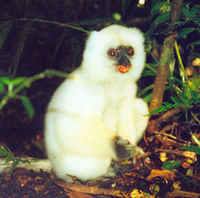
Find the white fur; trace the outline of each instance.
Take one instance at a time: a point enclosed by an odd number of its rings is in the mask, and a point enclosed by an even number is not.
[[[117,159],[112,143],[113,138],[118,135],[136,145],[141,138],[149,120],[141,114],[148,114],[148,108],[145,102],[135,97],[137,89],[136,82],[140,76],[143,69],[145,61],[144,42],[143,34],[136,28],[129,28],[118,25],[112,25],[98,32],[92,32],[87,42],[81,66],[71,74],[71,78],[64,81],[54,94],[48,107],[46,116],[45,127],[45,140],[47,153],[53,168],[59,178],[69,181],[68,175],[72,175],[77,177],[82,180],[94,179],[107,173],[109,167],[112,159]],[[112,67],[112,62],[107,55],[107,50],[111,47],[118,47],[122,45],[130,45],[134,48],[135,53],[131,61],[132,66],[127,73],[121,73]]]

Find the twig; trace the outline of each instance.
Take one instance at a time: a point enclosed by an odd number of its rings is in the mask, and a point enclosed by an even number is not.
[[[164,136],[170,137],[172,139],[176,140],[177,142],[177,137],[170,134],[164,133],[160,131],[159,132],[155,131],[152,131],[152,133],[158,134]],[[188,144],[188,141],[180,140],[178,140],[179,141],[183,143]]]
[[[185,151],[179,150],[165,149],[155,149],[155,152],[159,152],[157,151],[162,152],[169,153],[183,156],[184,157],[190,158],[194,161],[198,160],[197,159],[197,154],[195,152],[191,151]]]
[[[179,147],[187,146],[188,145],[184,143],[180,143],[174,140],[170,139],[165,136],[163,136],[159,134],[157,134],[156,137],[160,142],[166,146]]]
[[[64,188],[65,188],[76,191],[90,194],[98,194],[109,195],[114,196],[123,197],[122,193],[118,190],[116,190],[100,188],[97,186],[86,186],[78,184],[74,184],[58,181],[56,181],[56,184]]]
[[[200,194],[191,192],[177,190],[173,190],[175,191],[169,192],[165,195],[165,198],[181,197],[184,197],[187,198],[185,197],[190,198],[199,198],[200,196]]]
[[[157,121],[159,124],[163,122],[167,122],[171,120],[174,116],[180,113],[185,107],[183,104],[181,107],[176,107],[171,109],[166,112],[161,116],[157,119]]]

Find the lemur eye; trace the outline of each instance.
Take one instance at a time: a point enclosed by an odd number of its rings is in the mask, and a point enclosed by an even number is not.
[[[110,48],[112,49],[109,49],[107,53],[109,57],[110,56],[111,58],[115,58],[117,56],[117,52],[116,49]]]
[[[129,56],[133,56],[134,54],[134,49],[132,47],[128,47],[127,49],[127,53]]]

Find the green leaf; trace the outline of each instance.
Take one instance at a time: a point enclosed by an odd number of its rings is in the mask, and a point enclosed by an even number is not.
[[[160,112],[160,109],[152,109],[154,110],[150,111],[149,115],[156,114]]]
[[[185,28],[181,29],[182,30],[178,33],[177,37],[177,40],[183,37],[192,32],[196,30],[196,28]]]
[[[142,77],[149,76],[156,76],[156,73],[150,70],[146,70],[142,73]]]
[[[163,102],[163,105],[161,105],[161,111],[165,111],[173,107],[173,104],[172,104],[168,102]]]
[[[200,40],[198,40],[196,41],[189,44],[190,45],[200,45]]]
[[[8,154],[8,150],[6,149],[2,146],[0,146],[0,156],[6,156]]]
[[[5,87],[0,81],[0,94],[7,92],[6,91]]]
[[[178,99],[172,96],[170,97],[173,102],[174,102],[173,107],[179,107],[183,105],[183,103]]]
[[[34,115],[34,109],[29,98],[25,96],[21,95],[20,94],[19,98],[22,102],[24,107],[26,110],[30,118],[32,118]]]
[[[0,77],[0,82],[6,85],[7,85],[11,84],[11,80],[7,77]]]
[[[183,102],[185,104],[183,105],[187,105],[186,106],[191,104],[195,101],[194,100],[191,96],[191,90],[189,86],[187,87],[189,88],[185,89],[184,94],[186,95],[179,95],[179,96]]]
[[[172,96],[169,98],[175,103],[181,103],[180,100],[179,100],[176,98]]]
[[[182,150],[192,151],[200,155],[200,147],[191,145],[192,146],[185,146],[178,149]]]
[[[198,18],[196,19],[194,19],[193,22],[197,24],[199,27],[200,25],[200,19]]]
[[[153,89],[154,85],[155,84],[152,84],[148,86],[143,89],[138,93],[137,92],[137,97],[139,97],[144,94]]]
[[[20,77],[16,78],[11,81],[12,85],[16,86],[20,84],[26,80],[26,77]]]
[[[189,100],[187,96],[183,94],[179,95],[179,96],[183,102],[187,102]],[[188,87],[189,87],[189,86],[188,85]]]
[[[175,169],[180,166],[180,162],[175,160],[170,160],[167,162],[163,163],[162,167],[160,168],[164,168],[168,170],[172,170]]]
[[[167,2],[160,2],[156,4],[155,5],[151,10],[151,15],[155,13],[157,13],[158,10],[163,6],[165,6],[163,5]]]
[[[188,18],[192,17],[192,16],[189,10],[186,6],[183,6],[182,9],[183,16],[184,14],[186,18]]]
[[[152,93],[149,94],[145,97],[142,99],[147,103],[149,103],[150,102],[152,97]]]
[[[195,91],[191,91],[191,97],[195,99],[199,99],[198,93]]]
[[[200,104],[200,98],[195,100],[195,104]]]
[[[184,86],[184,84],[181,80],[176,77],[172,76],[167,77],[171,80],[173,80]],[[173,82],[173,84],[174,84],[174,83]]]
[[[176,103],[172,106],[175,107],[180,107],[184,104],[182,103]]]
[[[194,16],[200,11],[200,5],[196,5],[193,7],[192,8],[190,11],[190,13],[193,17]]]
[[[152,17],[158,13],[159,13],[159,11],[163,10],[164,13],[164,10],[168,10],[170,8],[168,8],[171,4],[167,2],[160,2],[156,4],[155,5],[152,9],[151,12],[151,17]]]
[[[15,158],[11,153],[10,151],[9,151],[6,157],[5,164],[7,164],[9,162],[14,160]]]
[[[196,93],[199,89],[200,85],[200,75],[196,75],[191,79],[192,83],[191,87],[192,91],[196,91]]]
[[[20,84],[26,80],[26,77],[20,77],[13,79],[11,79],[7,77],[3,76],[4,77],[0,77],[0,82],[6,85],[11,85],[16,86]]]
[[[167,11],[165,12],[161,15],[160,15],[155,19],[154,24],[155,22],[155,27],[159,25],[160,24],[164,23],[168,20],[170,15],[170,11]]]

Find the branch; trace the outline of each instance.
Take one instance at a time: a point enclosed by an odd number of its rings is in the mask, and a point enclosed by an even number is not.
[[[174,24],[179,20],[183,3],[183,0],[172,0],[171,10],[170,15],[169,24],[169,28],[170,32],[168,32],[168,35],[164,40],[159,63],[158,70],[154,85],[151,102],[150,105],[150,112],[151,110],[159,108],[162,103],[163,99],[164,91],[167,80],[167,79],[169,72],[169,66],[171,59],[173,55],[174,46],[176,35],[175,27]],[[148,132],[155,131],[157,131],[158,127],[158,125],[157,121],[152,119],[149,123],[148,128]]]

